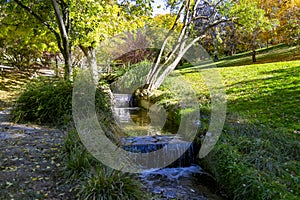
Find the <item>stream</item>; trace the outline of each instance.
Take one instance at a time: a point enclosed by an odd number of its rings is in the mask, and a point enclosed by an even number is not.
[[[160,200],[167,199],[194,200],[201,200],[208,199],[219,200],[223,199],[217,192],[214,179],[207,173],[202,170],[200,166],[196,164],[194,148],[192,143],[185,141],[171,132],[163,131],[159,127],[151,126],[151,121],[146,110],[138,107],[130,107],[131,94],[114,94],[114,105],[113,109],[114,117],[118,124],[128,136],[122,139],[124,149],[131,152],[139,152],[144,154],[144,156],[136,156],[135,161],[147,167],[143,172],[138,175],[145,188],[152,193],[154,199]],[[147,153],[152,153],[151,157],[152,161],[147,160]],[[155,153],[159,150],[163,150],[159,153]],[[158,166],[167,166],[162,168]]]

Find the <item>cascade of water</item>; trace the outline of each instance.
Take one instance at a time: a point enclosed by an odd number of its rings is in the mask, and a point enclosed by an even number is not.
[[[174,136],[170,135],[162,135],[160,136],[145,136],[135,137],[123,138],[122,142],[124,143],[123,148],[128,151],[135,153],[135,162],[139,164],[148,168],[158,168],[162,166],[169,167],[180,167],[189,166],[195,163],[195,156],[193,144],[179,139]]]
[[[174,135],[160,135],[160,132],[159,135],[153,136],[147,136],[133,137],[123,138],[123,148],[128,151],[136,153],[135,158],[136,163],[140,164],[148,168],[150,166],[154,168],[163,166],[176,167],[190,166],[191,164],[195,163],[194,148],[192,143],[184,141]],[[129,103],[133,96],[129,94],[114,94],[114,114],[119,124],[127,126],[132,123],[138,126],[143,126],[143,123],[136,124],[135,122],[138,121],[149,122],[149,120],[145,114],[141,115],[142,110],[137,110],[140,108],[134,107],[129,107]],[[138,119],[134,122],[132,120],[133,116],[141,119]],[[153,127],[147,126],[149,130]],[[152,163],[147,162],[152,159]],[[136,110],[133,112],[131,111]]]
[[[123,108],[130,107],[130,101],[132,97],[132,95],[130,94],[114,94],[114,101],[113,99],[114,107],[117,108]]]
[[[123,127],[130,127],[129,136],[131,132],[139,132],[138,134],[133,134],[140,136],[122,138],[123,148],[129,152],[136,153],[134,160],[136,163],[149,169],[140,174],[140,178],[147,190],[154,194],[156,200],[175,199],[201,200],[208,199],[221,200],[221,198],[205,186],[201,184],[206,181],[199,181],[199,177],[203,174],[201,167],[195,164],[196,156],[194,145],[190,142],[185,141],[175,135],[162,135],[159,131],[157,135],[151,136],[144,136],[152,129],[156,128],[149,126],[149,120],[143,110],[136,107],[130,107],[131,95],[127,94],[115,94],[114,105],[114,111],[115,119],[117,119]],[[142,127],[146,127],[147,131],[138,131]],[[165,168],[161,168],[161,166],[165,166]]]

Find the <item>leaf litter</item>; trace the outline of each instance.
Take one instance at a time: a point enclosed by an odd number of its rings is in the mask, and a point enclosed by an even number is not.
[[[53,200],[64,199],[76,199],[76,194],[72,193],[71,186],[64,179],[61,173],[63,169],[63,165],[59,157],[59,148],[63,145],[65,134],[63,131],[46,127],[34,125],[20,124],[16,124],[9,122],[9,115],[10,109],[0,111],[0,199],[49,199]]]

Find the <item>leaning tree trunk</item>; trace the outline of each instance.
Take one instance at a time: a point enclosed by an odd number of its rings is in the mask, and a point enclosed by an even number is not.
[[[196,20],[202,17],[208,17],[204,15],[197,16],[198,4],[200,0],[193,1],[191,0],[186,0],[181,6],[177,14],[176,20],[175,20],[173,25],[166,37],[163,43],[159,53],[156,58],[155,62],[147,75],[146,80],[142,89],[148,93],[156,89],[161,85],[163,81],[176,67],[180,61],[189,49],[200,40],[205,36],[205,34],[209,29],[214,27],[221,23],[230,21],[230,19],[226,19],[222,18],[210,21],[210,23],[204,26],[198,36],[194,39],[189,38],[190,35]],[[163,57],[163,53],[165,50],[166,45],[168,41],[171,37],[171,34],[180,23],[182,26],[179,34],[176,38],[176,42],[171,51],[166,57]],[[182,14],[184,14],[183,20],[181,21]]]
[[[179,50],[179,52],[175,59],[169,64],[167,66],[165,65],[166,63],[161,65],[161,66],[156,69],[157,73],[155,73],[147,77],[147,81],[145,85],[144,89],[151,90],[149,91],[157,89],[162,83],[167,76],[174,70],[185,54],[193,45],[201,39],[201,36],[199,36],[192,41],[187,44],[187,46],[185,42],[180,42],[180,45],[178,46]],[[167,56],[166,60],[170,60],[172,58],[168,57]],[[159,66],[158,62],[160,61],[158,59],[156,65],[157,66]]]

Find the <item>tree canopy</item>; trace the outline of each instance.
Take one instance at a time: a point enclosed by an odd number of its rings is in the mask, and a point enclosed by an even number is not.
[[[0,4],[3,9],[3,18],[8,21],[13,21],[13,17],[9,19],[7,16],[11,9],[16,9],[26,14],[26,18],[23,18],[23,22],[30,23],[30,19],[35,25],[39,21],[39,30],[46,32],[50,32],[55,36],[55,40],[53,40],[65,59],[65,76],[66,78],[72,75],[72,65],[71,52],[74,47],[78,46],[82,49],[88,60],[94,60],[92,50],[105,38],[113,35],[119,32],[136,28],[144,25],[144,22],[150,14],[151,9],[150,2],[137,0],[133,3],[130,1],[124,1],[120,3],[112,0],[102,1],[91,0],[81,1],[76,0],[68,1],[60,0],[42,1],[13,0],[8,2],[4,1]],[[11,11],[12,16],[17,15]],[[93,63],[94,61],[88,63]]]
[[[185,53],[189,44],[185,41],[187,37],[194,38],[193,44],[201,43],[210,53],[217,52],[229,52],[233,53],[237,50],[242,51],[252,49],[254,53],[256,48],[264,43],[278,43],[283,42],[291,44],[299,42],[299,1],[290,0],[280,1],[244,0],[183,0],[179,1],[165,0],[166,7],[170,8],[170,14],[156,16],[151,19],[151,0],[125,0],[121,1],[111,0],[100,1],[94,0],[62,0],[40,1],[19,0],[7,1],[2,0],[1,4],[0,27],[1,25],[0,37],[1,53],[3,58],[1,63],[10,60],[11,64],[20,67],[32,63],[45,52],[60,52],[64,59],[65,78],[71,77],[74,63],[72,56],[76,54],[79,48],[86,59],[86,66],[92,69],[96,81],[97,67],[95,50],[104,39],[125,31],[130,31],[141,27],[156,28],[160,28],[179,33],[178,42],[174,44],[174,36],[171,43],[175,46],[167,58],[158,58],[158,62],[168,65],[174,61],[172,69],[178,64],[179,57]],[[171,37],[167,37],[166,42],[162,36],[159,41],[164,44],[161,49],[163,51]],[[24,59],[27,55],[28,59]],[[157,33],[158,38],[160,33]]]

